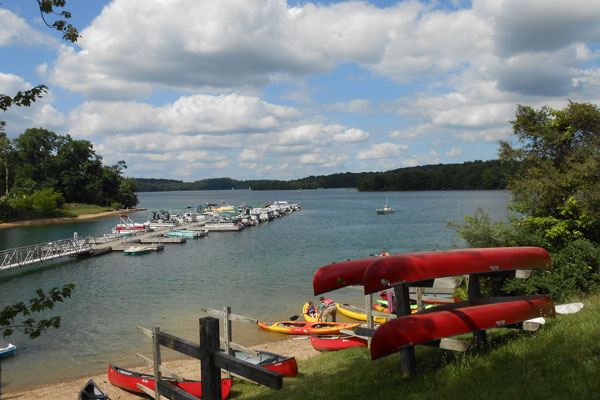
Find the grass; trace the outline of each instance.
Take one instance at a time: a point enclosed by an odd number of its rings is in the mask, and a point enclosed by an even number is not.
[[[366,348],[355,348],[337,352],[325,353],[311,359],[299,362],[299,376],[294,378],[285,378],[283,390],[275,390],[238,380],[234,384],[230,398],[238,400],[243,399],[370,399],[379,398],[415,400],[434,399],[459,399],[463,400],[500,399],[600,399],[600,295],[593,295],[581,300],[585,306],[579,313],[568,315],[557,315],[556,319],[546,319],[547,323],[536,332],[531,332],[503,329],[488,330],[488,345],[482,349],[458,353],[420,346],[416,346],[417,375],[410,379],[402,378],[399,372],[399,355],[395,354],[372,362]]]
[[[94,205],[75,203],[65,203],[61,209],[64,216],[76,216],[90,214],[95,214],[108,211],[112,211],[111,207],[105,207]]]

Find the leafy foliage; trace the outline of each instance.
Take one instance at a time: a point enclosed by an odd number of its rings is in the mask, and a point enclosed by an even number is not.
[[[75,284],[65,284],[60,288],[56,287],[51,289],[47,294],[40,288],[36,290],[37,297],[30,299],[28,304],[22,301],[6,307],[0,311],[0,331],[2,331],[4,337],[10,336],[15,330],[20,330],[31,338],[35,338],[39,336],[51,327],[58,329],[61,323],[61,316],[54,316],[47,319],[40,319],[36,321],[32,316],[32,314],[50,310],[54,308],[55,303],[61,302],[70,297],[75,288]],[[19,316],[24,317],[24,320],[18,320]]]
[[[508,281],[494,290],[499,295],[510,293],[515,294],[548,293],[556,300],[572,295],[598,290],[600,285],[600,111],[595,105],[570,103],[564,110],[556,110],[546,107],[536,111],[526,106],[519,106],[516,119],[512,122],[518,145],[501,142],[500,158],[513,162],[519,162],[519,172],[510,181],[508,186],[512,195],[510,209],[519,213],[509,217],[508,223],[493,223],[481,209],[473,217],[466,217],[462,224],[450,224],[467,243],[474,247],[501,246],[537,246],[545,248],[550,254],[553,264],[553,272],[549,274],[537,274],[530,279]]]

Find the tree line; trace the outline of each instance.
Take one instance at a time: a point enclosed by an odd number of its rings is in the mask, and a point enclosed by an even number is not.
[[[210,190],[250,189],[255,190],[289,190],[331,188],[356,188],[361,191],[441,190],[482,190],[505,189],[509,178],[517,172],[518,162],[510,161],[491,160],[485,161],[466,162],[461,164],[439,164],[397,169],[384,172],[341,173],[317,176],[311,176],[300,179],[287,181],[277,180],[236,180],[229,178],[220,178],[199,180],[194,182],[185,182],[178,180],[136,178],[137,187],[140,192],[165,191]]]
[[[86,140],[75,140],[69,135],[62,136],[42,128],[30,128],[11,141],[6,136],[4,124],[0,124],[0,164],[4,172],[0,175],[0,187],[4,193],[0,203],[0,220],[8,220],[38,214],[45,216],[57,213],[64,203],[77,203],[92,204],[114,208],[135,206],[138,202],[136,192],[135,179],[123,178],[122,173],[127,167],[124,160],[110,166],[103,165],[101,156],[95,153],[92,143]]]

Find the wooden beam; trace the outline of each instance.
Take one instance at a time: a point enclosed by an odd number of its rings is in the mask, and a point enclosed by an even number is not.
[[[155,399],[160,399],[160,395],[159,386],[161,375],[160,371],[161,357],[159,338],[160,332],[160,327],[154,327],[153,332],[153,351],[154,365],[153,363],[154,370],[155,392]]]
[[[478,274],[473,274],[468,276],[467,287],[469,300],[476,300],[481,298],[480,280]],[[473,335],[475,346],[480,346],[487,343],[487,335],[485,330],[478,331],[473,331]]]
[[[197,397],[191,394],[176,386],[160,380],[159,384],[161,393],[163,393],[168,396],[168,399],[173,400],[199,400]],[[204,394],[204,389],[203,392],[203,397],[205,397]]]
[[[153,338],[153,334],[152,331],[146,328],[140,327],[142,326],[137,326],[137,330],[143,334],[151,338],[151,339]]]
[[[259,352],[255,350],[246,347],[242,345],[238,344],[234,342],[229,342],[229,345],[231,349],[240,351],[251,354],[255,356],[259,356]],[[225,339],[221,338],[220,340],[221,344],[224,344]]]
[[[187,340],[179,338],[173,335],[163,332],[159,332],[157,335],[158,341],[160,345],[167,347],[184,354],[196,358],[200,358],[201,351],[200,348],[201,346],[197,344]],[[218,338],[217,340],[217,351],[218,349]]]
[[[367,337],[372,337],[375,331],[375,329],[366,328],[361,326],[360,326],[353,328],[353,332],[358,336]]]
[[[214,364],[219,368],[228,370],[234,373],[242,376],[250,380],[274,389],[281,389],[283,386],[283,376],[276,372],[272,371],[233,357],[221,352],[213,353]]]
[[[244,322],[253,324],[257,324],[258,320],[244,316],[233,314],[229,314],[229,319],[232,321]],[[200,311],[209,315],[219,318],[223,318],[225,314],[223,311],[215,310],[207,308],[201,307],[199,307]]]
[[[182,376],[172,371],[161,365],[159,365],[159,369],[161,373],[168,375],[176,379],[176,380],[181,381],[186,380]],[[136,353],[136,356],[150,366],[154,366],[154,361],[150,359],[139,353]]]
[[[137,383],[136,386],[146,394],[151,397],[155,399],[156,399],[155,395],[155,391],[152,390],[146,386],[143,385],[139,383]],[[161,395],[160,396],[160,400],[170,400],[170,399]]]
[[[340,333],[343,334],[351,336],[360,338],[363,339],[368,340],[373,336],[363,336],[359,335],[355,332],[352,330],[340,329]],[[374,332],[374,329],[371,330]],[[368,329],[370,328],[366,328],[364,329]]]

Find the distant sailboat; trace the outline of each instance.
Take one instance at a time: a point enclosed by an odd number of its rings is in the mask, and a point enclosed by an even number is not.
[[[386,202],[385,206],[381,209],[376,209],[377,214],[386,214],[393,213],[394,211],[394,209],[389,206],[387,196],[386,198]]]

